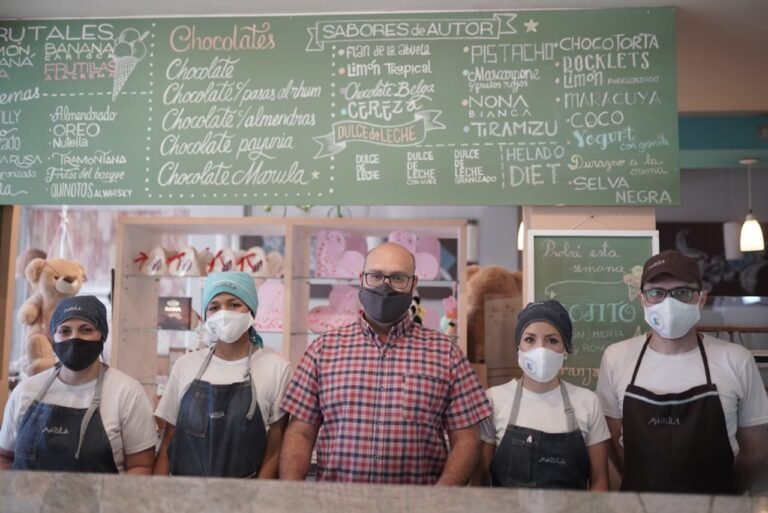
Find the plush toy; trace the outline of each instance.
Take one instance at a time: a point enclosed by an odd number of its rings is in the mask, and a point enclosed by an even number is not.
[[[55,360],[51,345],[51,337],[49,331],[50,318],[59,301],[63,298],[76,295],[86,279],[85,270],[81,264],[76,261],[56,258],[50,259],[35,258],[26,266],[25,275],[35,292],[24,302],[17,315],[18,321],[27,327],[25,346],[26,366],[24,370],[30,376],[43,371],[53,366]]]
[[[17,258],[16,267],[16,278],[23,278],[25,275],[25,270],[27,266],[33,259],[37,258],[41,258],[45,259],[47,255],[45,252],[39,249],[32,248],[24,252],[22,255]]]
[[[468,356],[470,362],[481,363],[485,362],[486,343],[498,341],[503,344],[509,344],[509,348],[514,348],[514,330],[518,313],[522,307],[522,273],[518,271],[513,272],[498,266],[483,266],[471,265],[467,270],[467,334]]]
[[[457,333],[457,328],[458,308],[455,295],[453,293],[442,300],[442,304],[444,313],[440,321],[440,330],[444,333],[450,336],[455,336]]]
[[[427,313],[426,309],[421,303],[421,297],[413,294],[411,304],[409,308],[409,315],[414,322],[419,324],[423,324],[425,318]]]

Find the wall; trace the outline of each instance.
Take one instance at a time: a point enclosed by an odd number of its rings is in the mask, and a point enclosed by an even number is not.
[[[656,217],[658,222],[675,222],[684,221],[707,222],[741,221],[747,213],[747,172],[745,167],[735,163],[731,169],[683,169],[681,175],[681,205],[676,207],[660,207],[656,209]],[[756,218],[762,222],[768,222],[768,168],[752,169],[752,196],[753,210]]]

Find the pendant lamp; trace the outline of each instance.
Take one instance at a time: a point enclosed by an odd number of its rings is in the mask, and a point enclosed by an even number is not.
[[[748,204],[748,213],[741,228],[740,239],[740,250],[744,252],[755,251],[763,251],[765,247],[764,239],[761,227],[759,223],[753,214],[752,209],[751,172],[751,167],[759,161],[759,159],[751,158],[740,160],[740,163],[747,166]]]

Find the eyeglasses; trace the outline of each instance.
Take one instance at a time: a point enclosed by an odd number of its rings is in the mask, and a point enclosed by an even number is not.
[[[365,285],[369,287],[377,287],[383,284],[386,279],[388,279],[391,287],[396,290],[403,290],[407,289],[413,277],[412,275],[397,273],[388,275],[380,272],[369,272],[367,273],[363,273]]]
[[[677,300],[686,303],[690,303],[701,290],[699,289],[688,287],[677,287],[672,289],[656,288],[650,288],[643,291],[642,293],[648,302],[655,304],[663,302],[668,295]]]

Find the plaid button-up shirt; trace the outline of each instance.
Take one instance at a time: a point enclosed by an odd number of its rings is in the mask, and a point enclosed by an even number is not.
[[[357,322],[324,334],[309,346],[292,379],[280,407],[302,421],[321,426],[317,442],[317,479],[331,481],[434,484],[440,476],[448,456],[445,432],[473,426],[491,414],[492,410],[478,377],[457,345],[447,336],[406,319],[392,327],[388,339],[382,343],[361,314]]]

